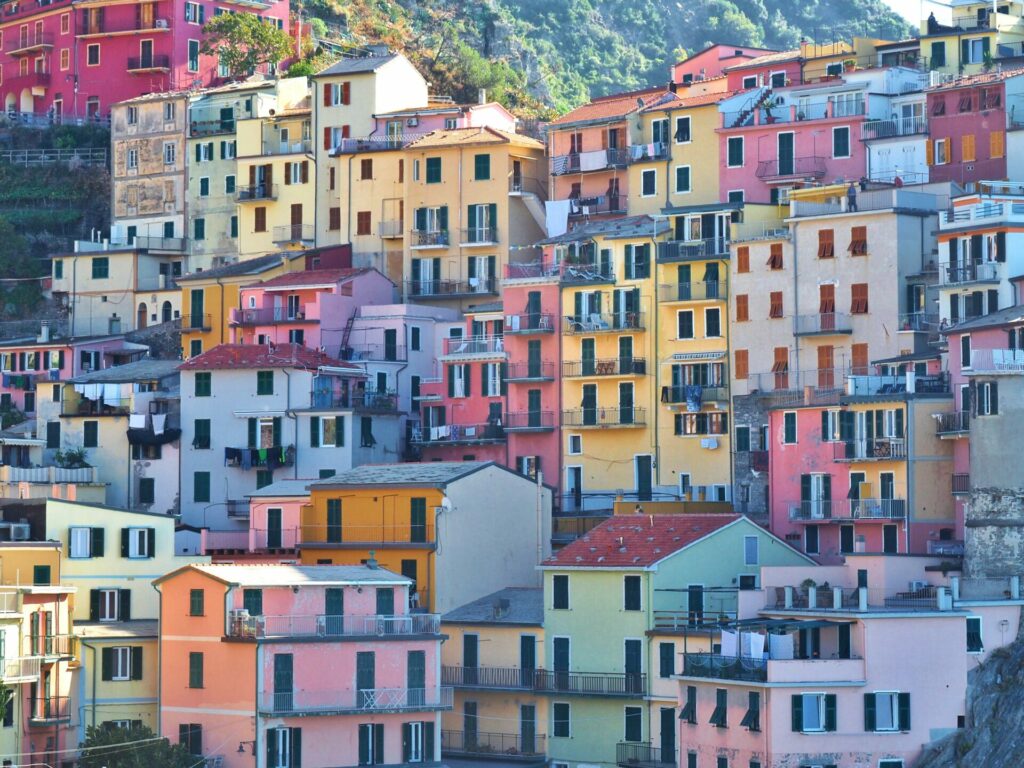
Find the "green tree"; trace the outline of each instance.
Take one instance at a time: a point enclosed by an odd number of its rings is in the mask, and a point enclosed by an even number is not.
[[[8,219],[0,215],[0,275],[5,279],[0,284],[0,299],[3,303],[3,314],[18,316],[35,307],[41,297],[41,283],[37,278],[41,277],[45,271],[37,260],[32,257],[27,244]]]
[[[217,56],[219,60],[233,75],[242,76],[253,74],[261,65],[278,63],[293,53],[293,41],[286,31],[278,29],[275,25],[252,14],[244,13],[219,15],[207,22],[203,29],[204,40],[200,49],[205,54]]]
[[[122,728],[102,725],[87,727],[85,741],[80,745],[82,752],[78,762],[80,768],[189,768],[195,764],[196,760],[183,745],[171,745],[167,739],[157,737],[151,729],[142,725],[129,728]],[[127,744],[135,744],[135,748],[126,748]]]

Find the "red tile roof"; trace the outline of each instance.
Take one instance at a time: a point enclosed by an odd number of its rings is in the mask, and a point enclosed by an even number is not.
[[[558,127],[571,124],[615,119],[624,117],[643,107],[647,106],[663,96],[667,91],[661,87],[652,89],[597,99],[572,111],[549,123],[549,127]],[[643,103],[638,106],[638,99]]]
[[[691,108],[715,104],[731,97],[741,92],[739,89],[735,91],[719,91],[690,96],[681,96],[677,94],[671,99],[653,103],[644,109],[644,113],[667,110]]]
[[[636,515],[628,514],[615,516],[596,527],[579,539],[553,554],[543,565],[557,567],[604,567],[613,568],[649,566],[741,518],[738,514],[674,514]]]
[[[301,345],[288,343],[272,345],[258,344],[226,344],[217,346],[204,353],[189,359],[180,366],[179,370],[253,369],[258,368],[295,368],[313,370],[321,366],[326,366],[350,369],[354,372],[362,372],[358,366],[336,360],[318,351]]]
[[[335,269],[328,269],[308,270],[284,273],[262,282],[254,283],[247,287],[298,287],[336,283],[370,271],[370,268],[337,268]]]
[[[1004,71],[975,74],[971,76],[961,77],[945,83],[940,84],[927,90],[933,91],[950,90],[961,88],[1002,82],[1006,80],[1020,75],[1024,75],[1024,68],[1018,68]]]

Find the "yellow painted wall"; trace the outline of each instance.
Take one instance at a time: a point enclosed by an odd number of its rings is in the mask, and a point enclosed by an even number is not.
[[[158,643],[156,638],[123,637],[111,639],[83,638],[80,645],[83,658],[83,673],[85,677],[83,688],[81,720],[84,727],[96,726],[110,720],[142,720],[144,726],[157,730],[158,666]],[[139,647],[143,651],[143,680],[102,680],[102,649],[120,646]]]
[[[40,543],[36,545],[16,545],[0,546],[0,584],[5,586],[20,585],[31,585],[33,580],[33,569],[35,565],[49,565],[52,585],[60,583],[61,575],[61,561],[59,545]]]
[[[404,173],[408,171],[403,153],[400,149],[344,154],[335,160],[335,189],[330,192],[331,206],[340,208],[340,228],[329,233],[343,242],[352,242],[354,264],[374,266],[384,273],[397,285],[402,286],[402,255],[404,238],[411,225],[410,214],[404,214]],[[360,235],[358,228],[358,215],[362,211],[370,214],[370,234]],[[364,165],[368,161],[370,174],[363,175]]]

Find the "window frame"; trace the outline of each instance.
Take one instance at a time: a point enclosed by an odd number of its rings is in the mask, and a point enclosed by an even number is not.
[[[745,137],[741,136],[733,136],[727,138],[726,145],[726,168],[741,168],[745,166]],[[738,142],[740,158],[740,162],[737,164],[732,163],[732,150],[733,142]]]
[[[674,167],[674,194],[680,195],[692,193],[692,166],[689,164],[679,164]],[[685,189],[681,189],[679,183],[680,179],[679,175],[680,171],[685,169],[686,173],[686,185]]]
[[[640,197],[644,198],[657,197],[657,169],[650,168],[641,170],[640,189]],[[646,192],[649,178],[652,179],[650,192]]]
[[[127,528],[128,532],[128,559],[149,559],[155,555],[149,551],[149,534],[150,528],[135,526],[131,526]]]
[[[132,680],[132,663],[133,649],[129,646],[115,646],[111,648],[112,653],[111,680],[115,682],[128,681]]]
[[[552,610],[571,610],[572,601],[571,598],[571,581],[568,574],[552,574]],[[558,579],[564,579],[565,591],[565,605],[557,605],[558,591],[555,586]]]
[[[967,616],[965,622],[965,627],[967,634],[967,653],[973,655],[985,653],[983,631],[983,617],[979,616]],[[976,649],[972,650],[970,643],[970,637],[971,633],[970,626],[971,622],[976,622],[977,626],[977,634],[980,645]]]
[[[832,155],[833,159],[848,159],[852,157],[852,133],[849,126],[836,126],[832,128]],[[843,131],[846,135],[846,154],[836,154],[836,143],[837,135],[841,135]]]
[[[643,611],[642,579],[639,575],[631,574],[627,574],[623,576],[623,611],[634,612],[639,612]],[[636,602],[635,607],[631,607],[630,599],[631,595],[629,585],[634,583],[635,579],[636,588]]]
[[[798,415],[797,411],[783,411],[783,426],[782,445],[797,445],[799,442],[799,430]],[[788,437],[789,432],[788,423],[792,419],[793,428],[792,431],[793,439],[790,441]]]

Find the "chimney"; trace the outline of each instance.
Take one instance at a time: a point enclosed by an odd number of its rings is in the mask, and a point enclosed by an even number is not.
[[[378,562],[375,558],[375,550],[370,550],[368,559],[365,561],[365,565],[368,569],[375,570],[379,569]]]
[[[480,88],[478,91],[478,104],[482,105],[487,103],[487,92],[485,88]]]

